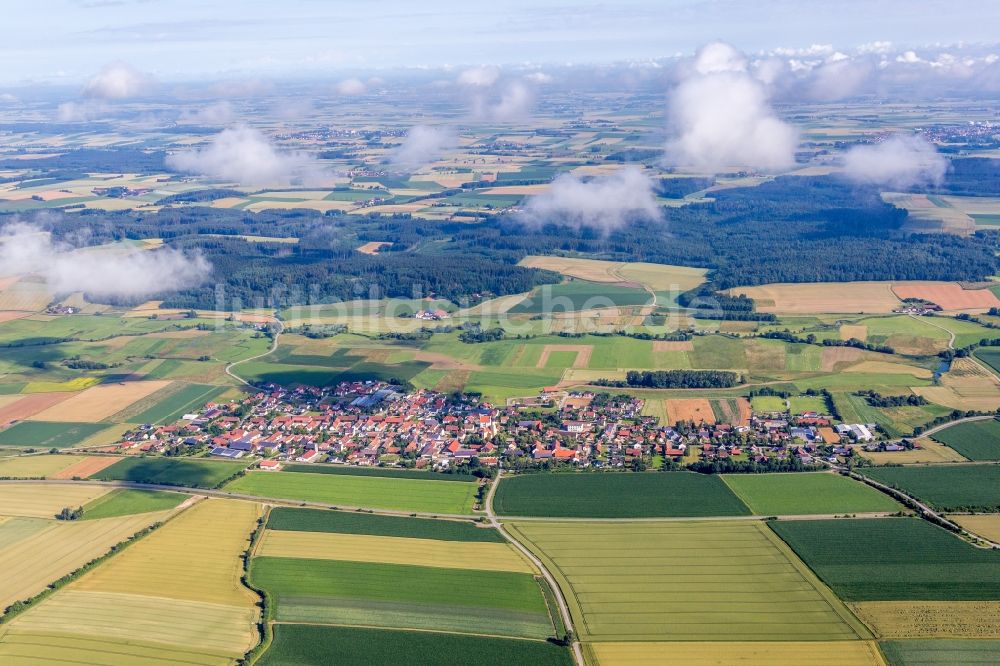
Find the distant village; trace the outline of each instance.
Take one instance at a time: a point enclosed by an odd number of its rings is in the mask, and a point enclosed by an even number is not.
[[[644,469],[703,461],[787,462],[809,465],[822,461],[841,462],[854,455],[856,446],[885,450],[893,444],[879,443],[874,424],[833,424],[828,417],[812,412],[792,417],[787,413],[751,414],[746,423],[696,423],[660,424],[656,417],[643,415],[644,400],[630,396],[591,392],[555,392],[524,402],[498,407],[469,396],[459,396],[426,390],[402,392],[399,387],[376,381],[342,383],[332,388],[266,386],[238,402],[210,403],[168,425],[145,424],[125,433],[121,441],[104,451],[130,454],[203,455],[232,459],[259,455],[261,469],[278,470],[287,463],[327,463],[366,466],[386,465],[439,470],[542,467],[558,465]]]

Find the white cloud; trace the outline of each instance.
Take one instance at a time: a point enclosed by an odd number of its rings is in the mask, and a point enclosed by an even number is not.
[[[314,158],[303,152],[281,150],[275,147],[263,133],[251,128],[243,126],[224,130],[213,138],[206,147],[175,153],[167,157],[167,165],[175,170],[201,175],[220,180],[234,182],[247,186],[286,185],[297,183],[315,182],[323,177],[319,164]]]
[[[540,71],[525,74],[524,79],[528,82],[541,85],[550,83],[554,80],[552,76]]]
[[[874,76],[875,70],[873,62],[867,59],[853,59],[843,54],[836,54],[810,72],[806,90],[807,96],[811,99],[818,101],[834,101],[853,96],[861,92]]]
[[[877,144],[856,146],[847,151],[843,158],[844,173],[851,179],[860,182],[899,188],[920,184],[937,184],[941,182],[948,168],[948,161],[938,153],[935,146],[918,135],[897,135]]]
[[[362,81],[356,78],[349,78],[339,82],[336,86],[336,91],[342,95],[353,96],[362,94],[367,91],[367,85]]]
[[[152,85],[152,79],[147,75],[136,70],[123,62],[115,62],[106,66],[86,84],[83,90],[83,96],[101,99],[123,99],[134,97],[147,91]]]
[[[799,131],[777,117],[770,105],[769,94],[764,85],[750,74],[745,56],[727,43],[715,42],[704,47],[697,55],[692,69],[673,92],[669,109],[674,135],[667,145],[668,158],[672,163],[711,172],[721,171],[727,167],[744,167],[772,171],[782,170],[794,165]]]
[[[228,101],[221,101],[195,110],[185,110],[180,117],[180,121],[208,125],[226,125],[230,123],[235,119],[236,115],[232,106]]]
[[[656,204],[652,181],[638,168],[626,167],[605,175],[599,175],[587,181],[573,174],[564,174],[556,178],[544,192],[529,199],[521,217],[534,224],[556,222],[576,227],[594,227],[607,231],[621,226],[631,219],[659,219],[660,212]]]
[[[519,81],[513,81],[506,86],[501,93],[498,101],[494,104],[486,107],[486,112],[489,118],[501,121],[509,121],[526,117],[529,113],[534,102],[534,93],[528,86]]]
[[[492,66],[482,66],[464,70],[460,74],[457,80],[460,85],[479,87],[489,87],[496,83],[500,75],[500,71],[498,67]]]
[[[95,296],[140,296],[191,287],[202,283],[210,276],[211,266],[200,254],[190,254],[168,248],[147,251],[128,248],[75,248],[54,243],[50,234],[34,226],[18,223],[0,229],[0,272],[5,275],[33,274],[42,277],[51,291],[57,295],[80,291]]]
[[[411,128],[403,142],[389,155],[390,163],[404,169],[413,170],[437,160],[443,153],[456,145],[457,140],[453,132],[446,128],[418,125]]]

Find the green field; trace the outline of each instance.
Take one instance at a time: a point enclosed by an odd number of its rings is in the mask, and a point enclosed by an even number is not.
[[[1000,461],[1000,422],[995,419],[962,423],[952,426],[933,435],[933,439],[951,447],[970,460],[979,461]]]
[[[976,358],[990,366],[995,372],[1000,372],[1000,349],[993,347],[988,347],[984,348],[980,348],[974,351],[973,354]]]
[[[252,564],[252,581],[267,592],[274,605],[275,618],[280,621],[315,622],[396,628],[432,629],[471,633],[500,633],[505,635],[544,638],[552,634],[553,630],[541,589],[531,574],[376,563],[294,558],[256,557]]]
[[[196,384],[188,384],[151,407],[135,416],[130,420],[139,423],[168,424],[178,419],[187,412],[200,410],[208,402],[226,390],[226,387]]]
[[[387,467],[361,467],[353,465],[301,464],[289,464],[283,468],[285,472],[306,473],[319,473],[344,475],[429,480],[468,482],[477,482],[478,478],[469,474],[453,474],[438,472],[391,468]]]
[[[117,489],[105,495],[84,505],[84,519],[93,519],[113,517],[168,510],[175,507],[189,497],[185,494],[173,492],[130,489]]]
[[[824,414],[829,411],[824,398],[819,396],[812,396],[804,395],[802,396],[793,396],[789,399],[791,415],[800,415],[808,411]]]
[[[470,521],[422,519],[371,514],[360,512],[343,512],[318,509],[299,509],[276,507],[269,514],[267,528],[277,530],[341,533],[471,542],[504,542],[505,540],[496,529],[479,527]]]
[[[126,458],[89,477],[98,480],[121,480],[142,483],[183,486],[201,488],[213,488],[231,476],[247,466],[248,462],[238,462],[169,458],[146,458]]]
[[[732,516],[749,514],[749,510],[718,477],[685,472],[532,474],[503,478],[494,497],[494,509],[499,515],[597,518],[637,517]]]
[[[579,636],[586,641],[711,641],[848,640],[869,637],[868,631],[760,521],[702,521],[586,522],[526,521],[506,525],[511,532],[545,562],[566,594]]]
[[[1000,600],[1000,552],[977,549],[944,530],[918,518],[885,518],[881,519],[847,519],[820,521],[772,521],[767,524],[842,598],[848,601],[905,600]]]
[[[552,313],[621,306],[646,305],[652,297],[645,290],[608,284],[587,282],[581,279],[557,285],[545,285],[532,292],[529,296],[510,309],[509,313]]]
[[[1000,640],[942,640],[916,640],[882,641],[880,646],[890,666],[922,666],[987,665],[994,666],[1000,662]]]
[[[871,512],[892,512],[900,510],[901,506],[884,494],[860,482],[832,473],[818,472],[814,473],[745,474],[723,475],[723,479],[739,498],[745,502],[756,515],[796,515]]]
[[[754,396],[751,400],[751,406],[754,412],[762,413],[783,412],[789,411],[785,399],[775,396]]]
[[[908,493],[940,510],[951,511],[964,509],[981,510],[1000,510],[1000,465],[991,464],[959,465],[908,467],[879,467],[862,469],[863,474],[875,480]]]
[[[439,633],[344,627],[279,624],[274,627],[275,635],[273,644],[258,663],[262,666],[299,666],[327,663],[334,654],[338,666],[368,666],[375,664],[390,666],[508,666],[514,664],[530,664],[534,666],[572,666],[573,660],[568,649],[545,642]]]
[[[265,497],[306,501],[353,507],[364,507],[433,513],[470,514],[472,510],[478,484],[344,475],[252,471],[226,485],[225,489],[233,492]]]
[[[0,446],[28,447],[45,449],[52,448],[67,448],[75,446],[95,434],[109,427],[107,424],[33,421],[22,421],[0,432]]]

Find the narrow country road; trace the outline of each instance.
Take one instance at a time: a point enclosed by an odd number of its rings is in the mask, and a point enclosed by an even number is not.
[[[236,366],[246,362],[264,357],[271,354],[277,349],[279,338],[283,330],[283,323],[276,317],[272,320],[277,326],[277,331],[274,332],[271,345],[268,350],[260,354],[250,357],[229,363],[225,368],[226,374],[235,379],[244,385],[251,386],[250,382],[239,376],[231,370]]]
[[[560,587],[555,579],[541,561],[526,547],[514,538],[504,529],[503,525],[493,511],[493,499],[502,477],[502,469],[498,469],[497,475],[492,484],[485,499],[485,509],[491,525],[509,542],[530,560],[539,570],[555,596],[563,622],[568,632],[572,632],[574,627],[567,603]],[[574,637],[571,647],[577,666],[585,666],[580,642]]]

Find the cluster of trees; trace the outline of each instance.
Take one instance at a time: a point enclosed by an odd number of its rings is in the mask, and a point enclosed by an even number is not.
[[[769,458],[760,462],[749,460],[742,461],[729,458],[725,459],[699,460],[688,464],[687,468],[692,471],[705,474],[742,473],[795,472],[813,471],[822,467],[818,464],[806,464],[794,456],[787,458]]]
[[[777,321],[776,315],[769,313],[763,313],[752,311],[712,310],[696,310],[692,317],[696,319],[704,319],[730,321],[772,322]]]
[[[727,388],[735,386],[741,381],[741,377],[734,372],[711,370],[673,370],[639,371],[634,370],[626,372],[626,378],[624,382],[616,380],[601,379],[594,383],[601,386],[663,388]]]
[[[54,516],[58,520],[71,521],[81,519],[84,514],[83,506],[75,508],[65,507],[58,513]]]
[[[856,392],[856,395],[863,396],[872,407],[887,408],[905,406],[919,406],[928,404],[928,401],[922,396],[913,394],[909,395],[884,395],[872,390],[862,390]]]
[[[468,326],[458,335],[458,339],[462,342],[467,343],[482,343],[503,340],[506,335],[506,331],[501,327],[496,327],[488,329],[484,329],[476,323]]]
[[[889,345],[870,343],[854,338],[844,340],[829,338],[819,341],[817,337],[811,333],[804,336],[799,336],[787,331],[772,331],[759,334],[757,337],[769,339],[776,339],[791,343],[814,344],[825,346],[849,347],[888,354],[895,354],[895,349]]]

